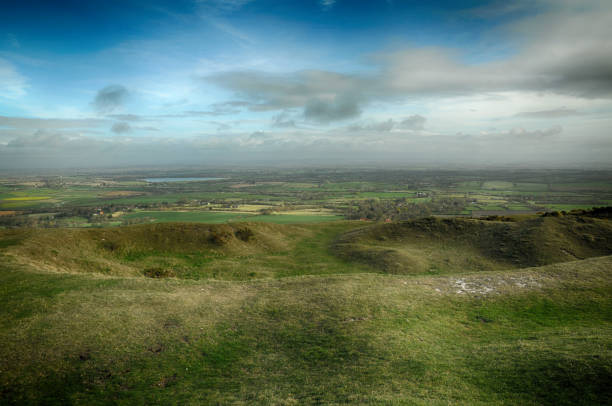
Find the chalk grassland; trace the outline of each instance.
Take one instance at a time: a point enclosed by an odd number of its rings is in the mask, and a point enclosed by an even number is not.
[[[267,277],[365,272],[371,270],[366,266],[350,264],[337,258],[328,248],[338,234],[363,225],[359,222],[333,222],[329,223],[306,225],[279,225],[263,223],[237,223],[213,225],[182,223],[167,223],[103,229],[71,229],[7,230],[0,233],[4,240],[16,243],[6,246],[5,254],[10,256],[17,262],[41,269],[49,269],[61,272],[80,272],[122,276],[141,276],[154,270],[162,276],[195,279],[207,278],[240,280]]]
[[[195,281],[172,279],[123,278],[33,271],[2,260],[0,276],[0,389],[4,404],[89,405],[118,404],[367,404],[582,405],[610,404],[612,394],[609,383],[612,378],[612,257],[602,257],[538,268],[445,277],[362,274],[317,277],[307,276],[251,282]]]
[[[89,405],[124,404],[227,404],[560,405],[596,405],[612,403],[612,241],[607,209],[579,215],[557,216],[520,216],[503,221],[464,219],[424,219],[401,223],[370,225],[361,221],[290,225],[251,222],[220,224],[166,223],[99,229],[0,229],[0,399],[2,404]]]
[[[612,225],[608,219],[569,215],[560,217],[532,216],[517,216],[506,219],[514,221],[482,221],[462,218],[448,219],[428,218],[401,223],[381,224],[346,233],[334,242],[334,250],[339,256],[368,264],[384,272],[409,274],[428,273],[449,273],[497,269],[508,269],[543,265],[612,254]]]
[[[608,219],[577,215],[557,216],[518,216],[510,221],[486,221],[460,218],[448,219],[429,218],[399,223],[368,225],[358,221],[342,221],[314,224],[283,225],[261,222],[219,224],[171,223],[148,224],[128,227],[96,229],[17,229],[0,231],[5,240],[19,242],[6,248],[6,253],[21,263],[68,272],[98,272],[111,275],[135,276],[150,272],[183,278],[245,279],[310,274],[349,273],[362,270],[386,273],[415,274],[435,274],[510,269],[549,264],[612,254],[612,225]]]

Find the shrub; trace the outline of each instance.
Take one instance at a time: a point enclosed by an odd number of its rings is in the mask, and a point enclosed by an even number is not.
[[[235,231],[234,235],[239,239],[242,241],[247,242],[254,236],[253,230],[248,227],[242,227]]]
[[[218,245],[224,245],[228,243],[231,239],[233,235],[229,232],[224,230],[215,230],[211,232],[210,237],[210,241],[215,244]]]
[[[151,278],[165,278],[172,277],[176,276],[175,271],[169,268],[163,268],[155,267],[153,268],[149,268],[144,270],[143,272],[144,276]]]
[[[102,248],[108,251],[113,252],[119,250],[120,247],[119,244],[113,241],[106,240],[102,240],[100,245],[101,245]]]

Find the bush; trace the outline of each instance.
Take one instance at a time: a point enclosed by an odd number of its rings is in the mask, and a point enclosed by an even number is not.
[[[224,245],[228,243],[232,238],[232,234],[230,232],[222,230],[215,230],[211,232],[210,239],[211,242],[217,245]]]
[[[480,219],[482,220],[489,221],[496,221],[513,222],[516,220],[512,218],[507,216],[491,215]]]
[[[176,275],[174,271],[174,270],[167,268],[162,268],[156,267],[154,268],[149,268],[144,270],[143,272],[144,276],[151,278],[162,278],[175,277]]]
[[[113,241],[103,240],[100,245],[101,245],[102,248],[108,251],[113,252],[119,250],[119,244]]]
[[[239,239],[242,241],[247,242],[251,239],[254,235],[253,231],[248,227],[242,227],[235,231],[234,235]]]

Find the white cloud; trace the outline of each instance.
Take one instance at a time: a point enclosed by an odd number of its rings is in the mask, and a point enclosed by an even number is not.
[[[470,97],[512,92],[549,94],[572,99],[612,100],[612,33],[612,8],[595,1],[580,7],[548,5],[547,11],[532,17],[526,17],[509,24],[505,29],[514,35],[518,51],[505,59],[475,64],[465,62],[457,51],[440,47],[411,48],[372,56],[373,74],[359,74],[317,70],[307,70],[285,73],[275,73],[260,71],[227,71],[205,76],[206,80],[234,93],[238,97],[253,103],[252,110],[281,110],[289,108],[301,108],[307,118],[320,117],[319,121],[329,122],[356,116],[373,102],[385,102],[421,98],[451,99],[458,97]],[[533,106],[534,111],[546,110],[540,106]],[[524,106],[513,113],[525,111]],[[345,108],[348,100],[352,108]]]
[[[243,7],[247,4],[252,2],[254,0],[196,0],[198,5],[205,10],[210,11],[214,11],[222,13],[229,13],[238,10]]]
[[[171,164],[225,164],[232,163],[251,164],[260,162],[269,164],[307,162],[322,164],[344,164],[377,163],[413,165],[422,163],[444,165],[500,165],[521,163],[539,166],[594,165],[608,162],[607,158],[612,150],[612,141],[608,137],[577,134],[575,128],[565,129],[558,125],[531,128],[511,127],[507,129],[464,134],[449,134],[402,129],[399,122],[388,120],[365,124],[359,128],[340,127],[327,130],[287,128],[276,131],[264,131],[194,136],[183,138],[141,136],[135,137],[124,136],[104,137],[83,135],[80,131],[56,131],[38,130],[25,135],[13,136],[0,146],[0,162],[7,167],[39,166],[93,166]]]
[[[335,4],[337,0],[320,0],[320,2],[319,2],[321,6],[324,10],[327,10],[333,7]]]
[[[27,82],[26,78],[19,73],[13,64],[4,59],[0,58],[0,98],[15,99],[26,96]]]

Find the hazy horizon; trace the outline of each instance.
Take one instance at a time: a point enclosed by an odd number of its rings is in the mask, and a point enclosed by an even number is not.
[[[34,1],[6,2],[0,15],[0,169],[149,167],[168,166],[307,166],[610,168],[612,152],[612,3],[605,1],[492,1],[440,2],[319,0],[292,2],[257,0],[188,0],[182,1],[38,2]]]

